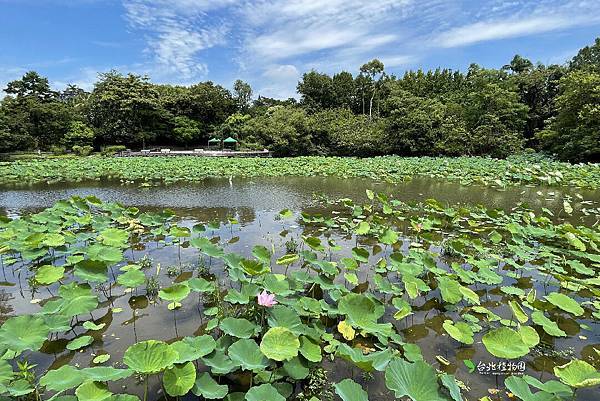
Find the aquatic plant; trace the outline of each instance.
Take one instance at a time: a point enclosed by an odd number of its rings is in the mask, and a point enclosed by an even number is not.
[[[368,386],[370,377],[381,379],[387,389],[378,388],[376,392],[417,400],[462,400],[461,391],[470,397],[485,395],[465,389],[459,380],[468,381],[467,361],[477,369],[471,359],[534,362],[534,351],[541,343],[574,338],[591,349],[565,361],[563,357],[552,359],[554,376],[543,382],[528,375],[506,378],[506,389],[520,399],[568,399],[578,394],[573,390],[600,385],[595,348],[581,335],[600,319],[598,267],[600,263],[600,233],[597,226],[576,226],[540,215],[522,206],[508,212],[476,206],[447,207],[433,200],[410,205],[371,191],[364,205],[345,199],[335,202],[336,212],[326,216],[303,213],[295,222],[304,228],[298,253],[258,243],[243,254],[231,253],[224,233],[231,234],[230,225],[212,225],[211,230],[189,229],[170,212],[150,213],[89,197],[69,199],[39,213],[0,222],[2,267],[18,275],[30,277],[51,296],[28,304],[31,313],[9,317],[0,328],[0,395],[16,398],[31,394],[37,399],[61,401],[130,400],[155,397],[149,386],[156,380],[168,396],[179,397],[190,393],[208,399],[283,400],[320,398],[326,400],[336,394],[344,401],[367,400],[373,389]],[[135,260],[134,245],[139,252],[170,251],[171,258],[204,258],[217,277],[194,277],[192,271],[173,277],[144,269]],[[125,343],[123,358],[95,349],[115,314],[124,312],[113,301],[124,296],[133,313],[127,324],[133,328],[135,342]],[[152,307],[172,311],[173,321],[162,322],[161,332],[174,328],[176,338],[137,339],[139,308],[149,300],[135,291],[145,283],[147,292],[157,294]],[[64,344],[58,353],[74,351],[103,366],[83,367],[68,360],[54,366],[26,364],[56,344]],[[421,348],[409,320],[423,318],[422,329],[431,330],[451,344],[449,352],[431,356],[432,349]],[[343,377],[328,381],[323,369],[329,361],[354,367]],[[177,331],[178,314],[190,318],[193,312],[199,326],[197,331],[180,336]],[[117,389],[137,395],[111,393]],[[134,375],[140,378],[141,387],[134,384]],[[454,367],[456,377],[446,371]]]

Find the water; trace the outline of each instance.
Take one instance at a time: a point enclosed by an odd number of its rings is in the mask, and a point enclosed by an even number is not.
[[[488,187],[468,186],[427,179],[418,179],[395,185],[358,179],[280,177],[260,179],[209,179],[198,185],[178,185],[147,188],[110,182],[37,186],[26,189],[8,189],[0,192],[0,210],[10,217],[52,206],[56,201],[76,195],[81,196],[93,195],[105,201],[117,201],[127,206],[136,206],[143,210],[172,209],[184,219],[182,224],[190,227],[199,222],[218,221],[224,223],[233,217],[241,224],[209,231],[209,236],[217,237],[227,250],[249,257],[253,245],[275,246],[281,252],[290,239],[299,240],[304,228],[296,222],[277,219],[278,211],[288,208],[295,212],[314,212],[320,210],[319,198],[351,198],[358,202],[366,200],[365,189],[393,194],[394,198],[406,201],[421,201],[428,198],[435,198],[446,204],[482,204],[488,207],[509,210],[523,201],[535,210],[548,209],[558,218],[566,217],[577,223],[594,221],[595,217],[584,217],[585,210],[599,207],[600,192],[538,187],[510,187],[502,191]],[[105,302],[89,316],[80,317],[81,322],[92,319],[97,323],[107,323],[101,331],[87,332],[79,323],[66,339],[48,341],[35,361],[40,372],[65,365],[90,366],[95,354],[108,353],[112,356],[110,362],[121,361],[127,347],[138,340],[159,339],[171,342],[184,336],[203,334],[206,321],[202,314],[202,306],[196,295],[188,296],[180,310],[173,312],[167,310],[165,302],[151,303],[143,294],[143,288],[133,293],[126,293],[120,288],[108,296]],[[438,368],[455,374],[471,388],[468,399],[483,397],[503,379],[488,375],[469,374],[461,359],[492,360],[480,343],[457,347],[440,326],[449,316],[433,293],[417,301],[413,307],[415,314],[401,322],[393,322],[407,341],[420,345],[426,360]],[[160,282],[163,287],[197,274],[198,255],[196,249],[185,247],[181,250],[181,264],[175,247],[165,248],[152,243],[146,243],[140,248],[125,255],[136,260],[148,255],[162,266]],[[32,294],[25,279],[16,272],[6,269],[0,285],[0,319],[19,314],[36,312],[40,306],[29,302],[33,299],[49,299],[56,294],[56,285]],[[386,388],[381,373],[371,378],[362,376],[346,362],[340,362],[330,367],[335,381],[351,376],[369,391],[371,399],[393,400]],[[570,328],[569,338],[549,344],[550,349],[574,348],[575,355],[594,355],[593,346],[600,343],[599,331],[595,329],[585,342],[576,339],[581,330],[575,321],[558,321],[563,329]],[[527,373],[543,380],[549,379],[554,364],[567,362],[569,358],[527,355]],[[96,341],[83,352],[69,351],[64,348],[70,339],[83,334],[92,335]],[[575,198],[577,193],[585,202],[573,201],[573,217],[566,216],[563,207],[563,199]],[[222,264],[207,260],[208,273],[223,278]],[[155,376],[151,383],[152,400],[161,398],[161,387]],[[140,386],[131,378],[125,381],[127,392],[140,394]],[[578,400],[587,401],[599,396],[598,392],[578,391]],[[244,390],[243,380],[229,379],[230,392]],[[353,239],[335,236],[336,241],[347,250],[355,245]],[[496,301],[503,299],[497,288],[488,288],[487,292]],[[359,281],[369,286],[368,271],[359,271]],[[183,271],[169,275],[168,267],[181,265]],[[448,366],[436,363],[436,356],[442,356],[451,362]],[[113,392],[122,391],[121,382],[110,384]],[[531,288],[532,282],[514,283],[524,289]],[[392,322],[393,308],[386,316]],[[282,273],[284,268],[278,267],[273,271]],[[122,308],[122,312],[114,313],[113,308]]]

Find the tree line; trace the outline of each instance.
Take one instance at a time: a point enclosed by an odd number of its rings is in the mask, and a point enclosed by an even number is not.
[[[186,147],[205,146],[210,137],[236,137],[246,149],[269,148],[277,156],[314,155],[369,156],[388,154],[412,156],[431,155],[480,155],[503,157],[528,149],[545,152],[568,161],[600,161],[600,37],[594,44],[583,48],[565,65],[536,64],[518,55],[500,69],[487,69],[473,64],[464,72],[445,69],[408,71],[401,78],[387,73],[384,64],[376,59],[364,64],[355,75],[346,71],[330,75],[314,71],[306,72],[297,85],[298,99],[280,100],[259,96],[255,100],[250,85],[238,79],[231,91],[210,81],[188,86],[154,85],[148,77],[112,71],[100,74],[91,93],[71,84],[61,92],[52,90],[47,79],[32,71],[7,85],[0,107],[0,152],[47,150],[58,152],[72,151],[83,154],[112,145],[121,145],[132,148],[145,148],[160,145]]]

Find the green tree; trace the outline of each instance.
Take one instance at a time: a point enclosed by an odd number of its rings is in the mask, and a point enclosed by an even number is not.
[[[372,117],[373,102],[376,95],[377,89],[384,75],[384,64],[377,59],[373,59],[367,63],[363,64],[360,69],[361,74],[367,75],[370,79],[371,85],[371,91],[369,103],[369,118],[371,121]]]
[[[558,112],[557,116],[551,120],[549,127],[538,134],[538,138],[545,149],[558,155],[561,159],[573,161],[600,161],[600,74],[589,70],[574,70],[563,77],[560,82],[560,94],[556,100]]]
[[[333,75],[332,81],[334,101],[336,107],[340,107],[344,108],[351,109],[355,100],[354,99],[356,90],[355,86],[355,82],[353,77],[351,73],[344,71]]]
[[[59,101],[57,93],[51,90],[47,79],[30,70],[22,78],[8,83],[5,91],[8,96],[3,102],[6,124],[5,131],[9,131],[9,136],[13,138],[12,142],[15,147],[13,150],[37,148],[48,149],[59,144],[67,131],[73,118],[73,113],[69,106]]]
[[[269,149],[277,156],[296,156],[313,154],[314,148],[309,130],[309,120],[306,111],[301,108],[294,107],[274,106],[269,109],[266,114],[252,118],[245,123],[242,129],[242,137],[245,142],[254,143],[258,143]]]
[[[70,125],[69,129],[65,135],[63,142],[64,146],[68,149],[70,149],[74,146],[92,146],[95,138],[95,134],[92,128],[85,123],[81,121],[72,121]]]
[[[111,71],[107,73],[100,74],[100,79],[95,85],[94,89],[89,98],[87,106],[87,118],[95,129],[101,144],[140,145],[145,148],[147,142],[155,138],[165,126],[165,114],[161,107],[159,100],[159,92],[149,81],[148,77],[131,74],[125,76],[115,71]]]
[[[333,107],[335,103],[335,95],[332,78],[328,75],[317,72],[313,70],[304,74],[297,86],[297,90],[301,97],[300,104],[310,112],[314,112]]]
[[[234,89],[234,97],[236,101],[237,105],[237,110],[241,112],[246,112],[251,104],[252,96],[252,90],[251,85],[239,79],[235,81],[233,89]]]
[[[593,45],[582,48],[573,58],[569,64],[569,68],[572,70],[590,70],[594,72],[600,73],[600,37],[597,37]]]

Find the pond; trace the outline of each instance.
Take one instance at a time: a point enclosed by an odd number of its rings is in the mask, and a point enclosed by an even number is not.
[[[67,243],[39,246],[44,250],[29,259],[22,254],[10,261],[11,252],[4,250],[0,288],[0,319],[46,311],[46,316],[57,313],[52,306],[65,298],[58,288],[74,281],[88,282],[99,303],[84,313],[69,316],[70,329],[45,341],[38,352],[25,352],[37,375],[68,365],[83,368],[94,366],[133,367],[121,362],[131,344],[153,339],[172,344],[182,339],[211,333],[221,337],[211,354],[192,359],[199,373],[211,371],[217,382],[204,385],[227,385],[229,393],[246,392],[251,384],[272,382],[280,393],[297,395],[309,379],[323,387],[350,377],[367,391],[371,400],[394,400],[385,369],[389,362],[363,372],[359,367],[377,365],[351,353],[360,348],[367,354],[386,349],[386,341],[401,341],[387,330],[400,334],[403,343],[416,344],[421,350],[395,346],[411,363],[423,359],[438,370],[453,375],[462,382],[464,398],[508,399],[503,376],[479,371],[477,364],[523,361],[524,373],[541,381],[556,380],[554,368],[578,357],[600,369],[600,330],[594,304],[598,262],[589,246],[580,248],[572,280],[557,257],[573,250],[549,237],[548,231],[566,233],[572,224],[590,227],[597,221],[600,191],[571,190],[566,188],[512,187],[502,190],[421,178],[398,184],[327,177],[283,177],[253,179],[207,179],[198,184],[143,187],[113,182],[42,186],[0,191],[0,210],[11,219],[40,211],[73,196],[91,196],[141,210],[99,206],[95,201],[64,204],[48,218],[34,219],[31,227],[16,227],[14,233],[54,223],[54,219],[90,213],[81,236],[72,239],[61,231]],[[328,334],[321,364],[328,373],[325,382],[316,375],[304,376],[304,368],[314,365],[302,358],[302,367],[269,363],[270,377],[242,369],[224,369],[221,358],[234,340],[256,336],[232,334],[218,322],[231,315],[265,326],[279,326],[293,318],[284,314],[284,307],[302,317],[306,338],[318,327]],[[547,311],[555,324],[547,323],[565,335],[550,336],[536,318],[537,342],[518,358],[494,357],[482,343],[482,337],[503,325],[514,334],[535,311]],[[345,319],[335,317],[342,309],[342,300],[356,295],[383,308],[375,322],[362,322],[350,312]],[[274,293],[280,304],[254,322],[244,309],[255,301],[244,298],[244,288],[256,296],[255,282]],[[98,238],[101,246],[121,249],[123,259],[114,260],[95,250],[107,268],[105,274],[73,257],[88,254]],[[547,297],[565,287],[580,302],[589,301],[583,313],[569,313]],[[124,392],[144,397],[143,374],[108,382],[108,388],[115,393]],[[43,286],[32,279],[42,266],[66,266],[65,275]],[[252,267],[223,257],[230,254],[271,266],[270,272],[253,278]],[[128,285],[117,278],[129,272],[127,265],[142,266],[145,284]],[[148,380],[148,400],[165,399],[161,376],[154,374]],[[137,225],[123,241],[96,234],[115,227],[125,231],[128,224]],[[578,389],[573,399],[584,401],[600,398],[600,390]],[[157,291],[185,286],[190,294],[178,299]],[[88,344],[72,350],[67,348],[72,339],[91,337]],[[4,238],[12,251],[24,248],[21,240]],[[320,301],[316,320],[311,314],[311,299]],[[340,321],[354,327],[352,337],[339,328]],[[304,314],[298,311],[298,298],[310,305]],[[293,386],[283,384],[287,376],[298,377]],[[92,361],[100,355],[110,355],[108,362]],[[518,224],[528,235],[506,228]],[[527,216],[533,212],[546,218],[538,221]],[[292,281],[281,288],[283,274]],[[466,332],[471,341],[455,340]],[[175,217],[161,212],[165,208],[173,209]],[[394,201],[382,196],[373,198],[373,193],[388,194]],[[101,211],[87,212],[82,203]],[[431,197],[440,203],[422,204]],[[454,301],[453,289],[462,289]],[[180,399],[198,399],[190,393]],[[584,234],[577,233],[577,239],[585,242]],[[289,263],[284,256],[297,255]]]

